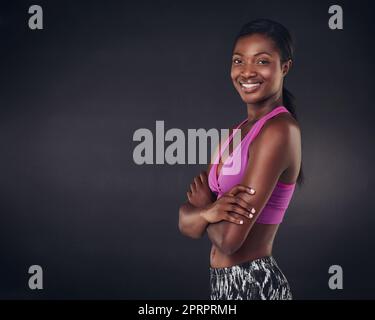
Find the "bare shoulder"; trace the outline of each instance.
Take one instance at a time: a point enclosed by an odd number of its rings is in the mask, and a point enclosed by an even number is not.
[[[287,167],[291,166],[297,167],[302,155],[301,131],[298,122],[290,113],[281,113],[269,119],[264,125],[260,131],[258,136],[254,141],[252,150],[256,153],[264,152],[268,154],[272,154],[276,153],[280,158],[280,162],[283,156],[287,157],[286,163]],[[249,157],[251,153],[249,148]]]
[[[287,113],[281,113],[268,120],[264,125],[260,133],[260,135],[266,138],[275,137],[273,138],[281,139],[284,143],[288,142],[293,143],[299,143],[301,136],[301,131],[298,122],[291,114]]]

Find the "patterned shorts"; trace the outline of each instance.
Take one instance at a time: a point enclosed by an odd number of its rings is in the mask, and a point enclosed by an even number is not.
[[[277,264],[273,256],[264,257],[229,267],[217,268],[210,267],[210,285],[211,289],[210,300],[292,300],[292,296],[289,284],[286,278]]]

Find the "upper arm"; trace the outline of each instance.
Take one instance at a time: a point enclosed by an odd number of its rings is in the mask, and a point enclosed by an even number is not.
[[[242,245],[260,213],[265,206],[269,199],[281,174],[287,169],[291,162],[291,150],[293,146],[293,128],[288,122],[276,120],[275,122],[268,121],[259,134],[250,147],[248,166],[247,167],[243,178],[241,184],[255,189],[256,193],[251,198],[251,206],[257,210],[252,219],[245,219],[243,225],[239,225],[224,221],[219,223],[226,223],[225,234],[223,242],[230,252],[234,252],[239,249]]]

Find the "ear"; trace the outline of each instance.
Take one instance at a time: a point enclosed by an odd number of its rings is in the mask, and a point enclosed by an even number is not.
[[[283,63],[282,68],[283,77],[285,77],[289,71],[293,63],[291,59],[287,60],[287,61]]]

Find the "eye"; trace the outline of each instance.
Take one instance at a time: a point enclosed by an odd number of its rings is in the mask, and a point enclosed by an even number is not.
[[[258,63],[261,62],[260,64],[269,64],[269,61],[265,60],[259,60]]]
[[[233,60],[233,64],[238,64],[242,61],[240,59],[236,58],[234,59]]]

